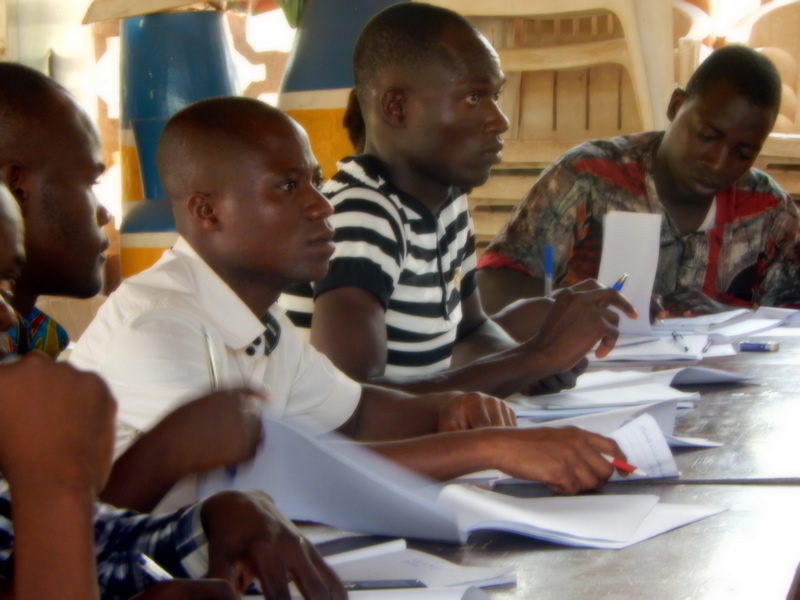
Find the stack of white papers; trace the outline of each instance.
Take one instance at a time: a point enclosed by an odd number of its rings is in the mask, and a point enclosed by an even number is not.
[[[357,591],[349,591],[347,597],[353,600],[489,600],[488,596],[480,589],[473,587],[458,587],[454,588],[415,588]],[[249,595],[242,597],[246,600],[264,600],[264,596],[253,596]],[[291,600],[299,600],[303,597],[297,591],[291,594]]]
[[[621,548],[720,512],[723,508],[691,505],[659,504],[657,495],[595,495],[572,497],[518,498],[458,485],[442,486],[405,470],[381,457],[335,435],[320,439],[292,424],[264,416],[265,443],[253,461],[239,466],[233,477],[224,469],[209,475],[200,486],[200,498],[225,489],[261,490],[272,496],[278,508],[291,519],[319,522],[349,531],[465,543],[471,532],[479,530],[502,530],[568,545],[601,548]]]
[[[668,400],[677,400],[679,407],[691,407],[699,396],[695,393],[680,392],[669,386],[744,382],[749,376],[716,369],[694,366],[660,371],[611,371],[605,370],[588,372],[579,377],[574,388],[556,393],[533,396],[514,395],[508,400],[518,417],[542,421],[611,409],[626,405],[643,404]]]
[[[743,308],[713,314],[690,317],[667,318],[652,325],[653,331],[670,333],[674,331],[685,333],[706,333],[722,327],[753,318],[755,312],[749,309]]]
[[[597,358],[592,351],[586,358],[591,362],[630,361],[649,361],[700,360],[707,357],[732,356],[736,354],[731,344],[716,344],[710,347],[707,346],[709,336],[707,334],[695,335],[684,334],[677,340],[670,335],[636,344],[624,344],[614,347],[608,355],[602,358]]]
[[[463,587],[470,586],[481,587],[517,583],[513,568],[470,567],[456,564],[430,554],[416,550],[408,549],[405,540],[397,539],[385,543],[369,546],[353,552],[347,552],[325,557],[326,561],[343,581],[396,580],[418,580],[429,588]]]

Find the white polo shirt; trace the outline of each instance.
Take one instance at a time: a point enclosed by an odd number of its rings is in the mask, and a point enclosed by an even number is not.
[[[119,403],[118,417],[121,422],[139,431],[147,430],[178,405],[198,397],[216,387],[248,385],[256,389],[268,387],[271,407],[288,418],[310,419],[326,430],[338,428],[353,414],[360,399],[361,386],[337,370],[327,358],[301,339],[294,327],[276,304],[268,311],[279,327],[279,340],[268,356],[264,350],[270,336],[265,337],[265,325],[181,237],[153,267],[128,279],[109,297],[76,345],[69,359],[76,367],[98,372],[107,380]]]

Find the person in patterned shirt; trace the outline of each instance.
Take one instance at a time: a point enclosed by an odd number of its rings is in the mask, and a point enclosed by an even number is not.
[[[516,299],[542,296],[544,246],[551,243],[555,251],[554,283],[567,288],[598,275],[604,214],[613,210],[663,214],[659,260],[654,293],[668,314],[688,316],[726,310],[733,306],[778,305],[791,300],[794,285],[782,263],[794,244],[798,229],[798,212],[791,198],[764,172],[751,168],[777,117],[781,94],[781,80],[773,64],[764,56],[745,46],[727,46],[712,53],[699,67],[684,89],[675,89],[668,107],[669,126],[666,130],[586,142],[564,154],[547,169],[515,209],[480,260],[478,279],[487,310],[494,313]]]

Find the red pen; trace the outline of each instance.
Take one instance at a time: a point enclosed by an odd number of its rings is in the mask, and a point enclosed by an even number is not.
[[[601,455],[612,464],[616,468],[621,471],[636,475],[643,476],[647,476],[647,474],[644,470],[634,466],[620,459],[604,453]]]

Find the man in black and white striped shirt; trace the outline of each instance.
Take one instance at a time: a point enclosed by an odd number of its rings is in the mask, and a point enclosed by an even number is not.
[[[634,308],[614,290],[600,289],[579,293],[568,291],[543,309],[548,317],[538,334],[519,345],[483,312],[476,287],[474,234],[465,191],[485,182],[493,165],[499,163],[508,121],[496,103],[505,81],[496,52],[468,21],[451,11],[419,3],[401,3],[385,9],[368,23],[356,43],[354,58],[355,90],[364,120],[364,153],[339,162],[339,170],[322,189],[336,209],[330,220],[336,231],[336,247],[327,277],[310,287],[289,288],[280,301],[297,327],[310,328],[311,343],[328,355],[337,366],[355,379],[416,392],[454,390],[482,391],[503,397],[519,391],[570,387],[585,365],[585,355],[600,340],[599,354],[608,353],[616,338],[617,315],[607,307],[614,306],[635,317]]]

